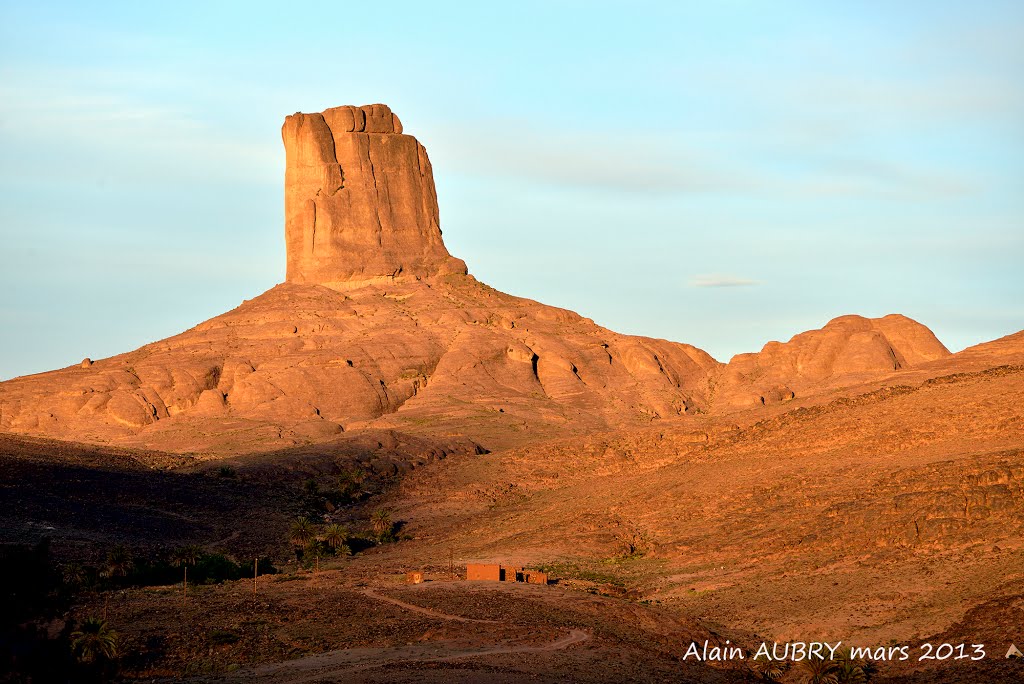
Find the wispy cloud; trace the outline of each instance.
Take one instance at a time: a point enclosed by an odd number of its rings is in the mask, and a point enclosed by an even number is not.
[[[690,287],[713,288],[722,288],[745,287],[760,285],[760,281],[756,280],[725,275],[698,275],[690,279]]]
[[[432,156],[442,155],[447,167],[464,173],[483,174],[554,187],[597,191],[657,194],[686,194],[750,190],[762,182],[720,155],[712,153],[670,134],[595,132],[563,130],[542,130],[507,122],[492,121],[486,129],[473,130],[465,125],[446,131],[443,138],[431,140]]]
[[[817,128],[803,119],[772,129],[772,135],[755,135],[743,129],[725,132],[684,131],[640,132],[547,131],[512,122],[490,121],[486,127],[474,128],[472,124],[441,128],[441,135],[430,138],[430,149],[437,168],[475,176],[483,176],[556,189],[639,194],[655,196],[686,195],[724,195],[761,198],[785,196],[814,198],[828,196],[892,199],[949,198],[976,192],[981,181],[956,169],[927,167],[911,155],[856,150],[859,135],[822,122]]]
[[[8,69],[0,86],[0,141],[9,152],[0,163],[0,178],[52,175],[54,164],[59,162],[66,176],[87,180],[111,172],[111,182],[130,184],[144,179],[162,184],[198,179],[203,182],[261,181],[273,174],[280,155],[279,143],[269,136],[266,140],[252,140],[221,123],[212,122],[185,108],[163,105],[133,90],[135,76],[127,71],[120,85],[114,72],[65,69]]]
[[[871,196],[887,198],[948,198],[969,194],[978,191],[978,183],[966,177],[952,173],[935,172],[879,158],[859,158],[852,156],[826,155],[806,155],[808,173],[792,182],[789,189],[799,194],[814,196],[828,195]]]

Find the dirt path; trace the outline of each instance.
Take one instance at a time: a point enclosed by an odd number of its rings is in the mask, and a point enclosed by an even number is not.
[[[412,604],[407,603],[398,599],[375,593],[372,589],[364,589],[362,593],[371,598],[389,603],[411,611],[439,619],[468,623],[498,624],[498,621],[492,620],[468,618],[444,613],[436,611]]]
[[[473,648],[458,647],[446,641],[427,642],[384,648],[342,649],[288,661],[248,668],[235,673],[229,680],[252,682],[281,682],[287,684],[298,684],[329,681],[347,681],[355,673],[389,665],[409,663],[448,662],[483,656],[540,653],[555,651],[589,640],[591,635],[580,629],[570,629],[566,635],[553,641],[537,645],[498,644]],[[468,623],[498,624],[498,621],[477,619],[448,614],[407,603],[400,600],[378,594],[369,588],[361,592],[369,597],[438,619]]]
[[[236,539],[240,536],[242,530],[235,530],[230,534],[222,538],[208,543],[207,546],[214,547],[225,544]]]

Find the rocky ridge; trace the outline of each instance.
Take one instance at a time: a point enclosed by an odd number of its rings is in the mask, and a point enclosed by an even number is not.
[[[376,428],[463,435],[493,448],[547,435],[620,428],[762,406],[901,372],[950,355],[927,328],[901,315],[870,319],[849,315],[783,343],[771,342],[760,353],[739,355],[724,365],[692,345],[614,333],[573,312],[501,293],[477,281],[444,246],[431,166],[425,150],[387,106],[377,104],[290,115],[284,122],[287,282],[181,334],[114,357],[0,383],[0,430],[13,433],[177,451],[228,453],[271,449],[332,439],[345,429]]]
[[[829,321],[823,328],[798,334],[786,343],[768,342],[759,353],[738,354],[712,376],[712,384],[718,389],[719,409],[739,408],[787,401],[829,387],[854,384],[869,377],[905,370],[947,357],[951,354],[927,327],[903,315],[891,314],[880,318],[871,319],[853,315],[843,316]]]

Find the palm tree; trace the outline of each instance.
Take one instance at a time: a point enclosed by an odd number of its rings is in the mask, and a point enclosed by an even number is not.
[[[187,600],[187,569],[190,565],[195,566],[204,554],[204,550],[199,545],[188,545],[177,549],[172,553],[171,560],[173,564],[179,567],[183,567],[183,600]]]
[[[82,663],[99,663],[112,662],[117,656],[117,633],[110,629],[105,621],[96,617],[90,617],[85,619],[78,630],[71,633],[72,640],[71,645],[73,653]]]
[[[322,534],[323,541],[336,553],[342,552],[342,549],[346,547],[346,543],[348,538],[348,530],[343,526],[336,523],[332,523],[324,528]]]
[[[289,535],[290,540],[295,547],[297,558],[301,558],[301,551],[308,543],[316,537],[316,526],[308,518],[303,516],[296,519],[292,524]]]
[[[315,524],[308,518],[303,516],[296,519],[291,526],[290,534],[290,538],[293,544],[297,546],[303,546],[316,536]]]
[[[852,661],[846,660],[840,660],[836,663],[835,674],[837,684],[865,684],[868,680],[866,673],[862,666]]]
[[[391,511],[387,509],[377,509],[371,516],[372,529],[379,537],[383,537],[392,532],[393,528],[393,524],[391,516]]]
[[[127,548],[121,545],[117,545],[107,554],[107,572],[112,577],[126,577],[133,567],[133,563],[131,554]]]
[[[313,537],[307,544],[305,549],[306,553],[313,555],[315,560],[315,571],[319,572],[319,558],[327,551],[325,543],[319,539]]]
[[[175,549],[172,553],[171,560],[174,565],[179,567],[192,565],[195,566],[205,553],[203,547],[196,545],[189,545]]]
[[[344,471],[339,475],[337,483],[337,488],[339,499],[342,505],[358,500],[364,493],[362,490],[362,484],[366,478],[366,474],[363,470],[356,468],[356,469]]]
[[[838,680],[836,673],[837,665],[834,661],[825,659],[821,657],[809,657],[800,663],[800,668],[803,675],[805,684],[837,684]]]
[[[837,661],[835,670],[836,680],[838,684],[865,684],[869,679],[869,673],[870,669],[864,661],[854,658],[851,648],[847,648],[842,653]]]
[[[87,577],[85,569],[80,563],[71,562],[62,566],[62,575],[64,583],[70,586],[77,587],[85,583]]]
[[[787,661],[778,661],[768,657],[756,657],[751,663],[751,668],[754,672],[762,681],[771,682],[780,680],[784,674],[788,665]]]

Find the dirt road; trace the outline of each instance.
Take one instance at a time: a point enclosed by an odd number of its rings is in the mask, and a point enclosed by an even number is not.
[[[530,645],[508,642],[476,647],[470,647],[446,641],[432,641],[385,648],[342,649],[297,659],[253,667],[238,671],[229,677],[229,681],[256,682],[279,682],[285,684],[296,684],[337,681],[352,682],[356,673],[398,664],[453,662],[466,659],[498,655],[531,654],[556,651],[590,640],[590,634],[580,629],[570,629],[564,636],[546,643]],[[499,624],[497,621],[468,618],[416,606],[394,598],[375,593],[372,589],[365,589],[362,593],[369,597],[441,620],[469,623]]]

